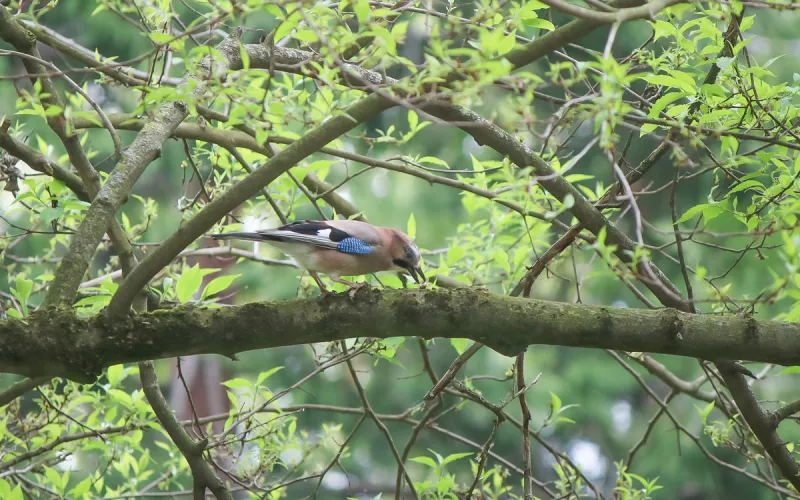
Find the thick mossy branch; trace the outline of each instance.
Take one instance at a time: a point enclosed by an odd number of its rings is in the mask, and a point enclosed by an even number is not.
[[[360,292],[352,302],[346,295],[294,301],[255,303],[230,308],[204,309],[190,306],[116,318],[104,315],[79,320],[70,310],[52,310],[35,313],[24,322],[17,320],[0,321],[0,364],[4,371],[30,376],[62,376],[89,382],[102,368],[119,363],[178,356],[214,353],[229,356],[253,349],[331,341],[359,337],[385,338],[399,336],[467,338],[480,342],[505,355],[513,356],[532,344],[543,344],[671,354],[714,360],[741,359],[789,365],[800,364],[800,325],[729,317],[684,314],[671,309],[660,310],[618,309],[512,298],[477,289],[386,291],[372,289]]]

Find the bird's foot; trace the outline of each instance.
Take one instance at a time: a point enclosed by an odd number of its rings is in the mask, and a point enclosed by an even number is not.
[[[369,287],[369,284],[366,282],[359,282],[357,283],[353,283],[348,285],[350,288],[348,294],[352,302],[353,299],[354,301],[355,296],[361,288]]]
[[[321,297],[326,297],[333,294],[333,292],[329,291],[319,277],[317,273],[313,271],[309,271],[310,275],[318,286],[321,292]]]

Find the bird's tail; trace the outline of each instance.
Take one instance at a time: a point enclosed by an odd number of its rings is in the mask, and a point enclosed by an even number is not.
[[[229,233],[224,233],[212,234],[211,237],[216,240],[230,240],[234,239],[256,241],[275,241],[279,239],[267,234],[256,232],[231,232]]]

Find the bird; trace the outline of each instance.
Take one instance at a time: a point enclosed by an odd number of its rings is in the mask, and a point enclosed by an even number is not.
[[[421,258],[419,249],[407,234],[392,228],[375,226],[368,223],[355,220],[298,220],[276,228],[247,232],[235,232],[212,234],[214,240],[248,240],[268,243],[294,259],[301,268],[307,270],[325,296],[331,293],[320,279],[318,273],[325,273],[334,281],[348,286],[351,299],[366,283],[355,283],[341,279],[342,276],[360,276],[385,271],[395,271],[410,274],[417,284],[424,284],[427,280],[420,266]]]

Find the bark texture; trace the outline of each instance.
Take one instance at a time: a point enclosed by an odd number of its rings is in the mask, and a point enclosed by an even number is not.
[[[25,320],[0,321],[0,366],[2,370],[31,377],[58,376],[89,382],[105,367],[120,363],[197,354],[219,354],[234,358],[238,352],[264,348],[364,337],[384,338],[402,336],[469,338],[510,357],[535,344],[558,345],[680,355],[711,360],[738,359],[790,365],[800,364],[800,325],[735,317],[687,314],[671,309],[655,310],[621,309],[512,298],[473,288],[444,290],[364,290],[352,300],[345,295],[294,301],[252,303],[240,306],[211,309],[186,306],[149,313],[112,316],[104,314],[80,319],[69,310],[41,310]]]

